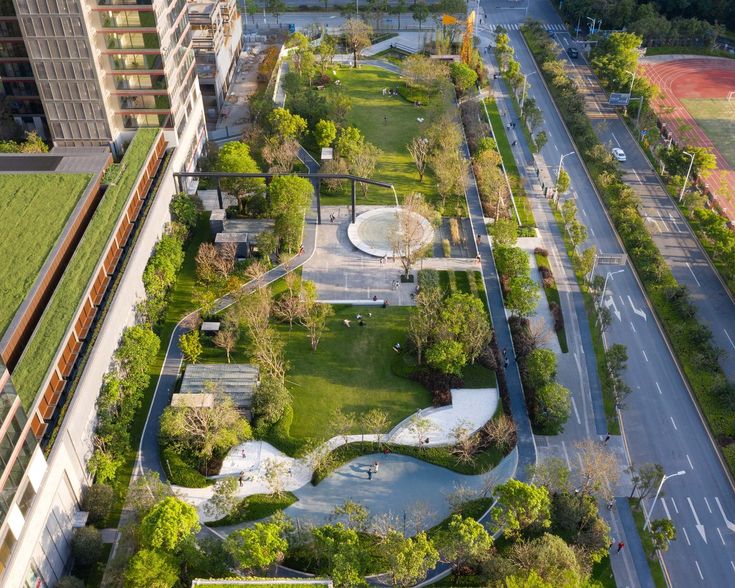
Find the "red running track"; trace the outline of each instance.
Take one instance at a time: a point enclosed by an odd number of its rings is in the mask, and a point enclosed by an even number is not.
[[[715,202],[730,220],[735,221],[735,171],[714,143],[700,127],[682,103],[680,99],[717,99],[724,100],[730,91],[735,91],[735,61],[723,58],[697,58],[693,59],[676,59],[668,61],[642,63],[643,74],[653,83],[661,89],[661,96],[654,107],[661,121],[665,123],[677,143],[710,148],[717,159],[717,168],[707,177],[706,181],[715,197]],[[682,124],[689,126],[682,134],[679,129]]]

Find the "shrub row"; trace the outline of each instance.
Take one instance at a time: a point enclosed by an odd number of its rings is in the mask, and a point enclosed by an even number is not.
[[[564,64],[557,59],[542,28],[534,25],[524,25],[523,34],[534,57],[541,66],[544,77],[591,176],[632,261],[708,422],[724,453],[731,470],[735,470],[735,389],[728,382],[718,363],[720,352],[712,343],[710,330],[697,320],[695,309],[686,290],[678,284],[646,228],[637,208],[639,201],[634,191],[622,181],[619,169],[609,158],[607,151],[599,142],[588,119],[584,113],[584,98],[579,94],[575,85],[566,75]]]

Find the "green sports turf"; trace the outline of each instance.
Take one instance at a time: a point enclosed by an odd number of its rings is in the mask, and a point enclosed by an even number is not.
[[[728,162],[735,170],[735,103],[730,104],[726,99],[680,99],[688,111],[695,119],[697,123],[712,141]]]
[[[91,174],[62,174],[41,173],[37,174],[4,174],[0,176],[0,262],[0,337],[3,334],[34,282],[41,268],[56,242],[73,209],[84,192],[91,178]]]

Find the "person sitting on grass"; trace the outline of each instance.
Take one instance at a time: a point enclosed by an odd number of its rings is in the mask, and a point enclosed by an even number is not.
[[[351,326],[350,321],[349,319],[344,319],[343,322],[344,325],[349,328]]]
[[[397,353],[400,352],[401,348],[401,346],[399,342],[398,342],[393,346],[393,350],[397,352]]]

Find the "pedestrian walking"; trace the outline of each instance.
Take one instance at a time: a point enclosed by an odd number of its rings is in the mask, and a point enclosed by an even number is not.
[[[481,243],[481,236],[478,234],[476,238],[477,245],[479,246]]]
[[[299,255],[303,255],[305,250],[304,245],[303,247],[303,243],[300,247],[299,251]]]
[[[509,360],[506,358],[504,362],[504,368],[507,369],[509,365]]]
[[[330,222],[333,223],[335,219],[335,217],[334,213],[331,213],[330,216]]]
[[[387,116],[384,116],[384,124],[387,124]]]
[[[507,358],[507,348],[504,347],[502,351],[504,358]]]
[[[606,445],[607,445],[611,437],[609,434],[607,434],[604,440],[603,444]]]
[[[517,144],[517,140],[514,140],[512,144],[512,146],[516,146]]]
[[[368,476],[368,480],[372,480],[373,471],[372,467],[369,467],[367,471]]]
[[[244,471],[240,471],[238,479],[239,485],[241,487],[243,486],[244,478]]]
[[[625,546],[624,542],[620,541],[622,542],[618,542],[617,547],[617,553],[621,553],[620,552],[624,547]]]
[[[379,464],[376,460],[373,465],[373,470],[375,474],[377,474],[379,469]]]
[[[608,550],[611,550],[615,544],[615,539],[613,538],[612,537],[609,545]]]
[[[247,458],[246,457],[246,452],[244,448],[241,453],[243,459]]]
[[[607,510],[610,511],[613,509],[614,505],[614,501],[612,498],[607,504]]]

